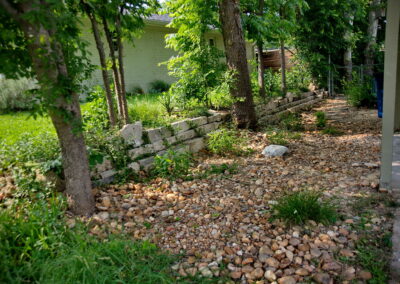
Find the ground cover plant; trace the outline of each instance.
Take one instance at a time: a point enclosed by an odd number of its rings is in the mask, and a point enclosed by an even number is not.
[[[274,211],[274,218],[282,219],[285,222],[289,224],[305,224],[307,221],[312,220],[316,222],[325,224],[334,223],[337,219],[337,214],[334,206],[327,201],[321,200],[322,196],[320,192],[305,190],[300,190],[302,191],[289,192],[277,200],[277,204],[272,207]]]
[[[210,151],[215,154],[223,156],[228,155],[240,155],[245,153],[244,144],[244,138],[240,136],[238,132],[234,130],[232,130],[225,128],[220,129],[208,134],[209,138],[207,142],[207,146]]]

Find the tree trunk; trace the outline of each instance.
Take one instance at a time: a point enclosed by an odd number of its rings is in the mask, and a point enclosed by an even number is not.
[[[258,69],[258,77],[259,93],[260,97],[264,99],[266,98],[266,94],[264,76],[264,72],[265,66],[264,68],[263,53],[263,44],[262,40],[258,40],[257,45],[257,51],[259,56]],[[259,0],[259,11],[258,16],[262,17],[264,13],[264,0]]]
[[[346,72],[346,77],[347,81],[351,81],[352,79],[352,47],[349,43],[348,46],[345,51],[344,54],[344,64]],[[348,29],[350,30],[347,30],[344,36],[345,41],[348,43],[351,39],[352,35],[352,30]],[[349,24],[351,28],[353,25],[354,15],[353,15],[348,14],[344,16],[349,19]]]
[[[117,60],[115,54],[115,50],[112,35],[110,30],[108,26],[107,20],[103,17],[102,19],[103,25],[110,52],[110,56],[112,63],[112,70],[114,79],[115,91],[117,99],[117,104],[119,116],[121,121],[123,120],[123,101],[121,95],[121,88],[120,84],[119,71],[117,65]]]
[[[378,7],[381,3],[381,0],[373,0],[371,4],[370,5],[369,18],[369,23],[367,35],[368,35],[368,42],[365,49],[364,53],[365,57],[365,75],[372,77],[373,75],[374,53],[374,49],[376,44],[376,40],[378,29]]]
[[[86,5],[85,3],[86,8],[86,12],[91,22],[93,33],[95,39],[96,45],[99,55],[100,62],[103,80],[104,86],[105,86],[108,114],[111,126],[116,126],[116,119],[113,101],[112,96],[107,68],[106,56],[98,27],[98,24],[96,18]]]
[[[233,71],[235,81],[230,88],[230,93],[235,101],[233,107],[233,115],[234,121],[238,128],[255,128],[257,123],[251,87],[246,55],[246,50],[240,15],[239,5],[238,0],[219,0],[219,15],[221,24],[226,57],[228,68]]]
[[[79,97],[74,91],[66,90],[58,95],[49,110],[49,114],[55,127],[61,148],[64,173],[66,181],[66,193],[69,205],[73,213],[80,215],[89,215],[93,213],[94,209],[94,198],[92,194],[89,168],[86,148],[81,130],[82,122],[79,101]],[[32,12],[36,9],[35,3],[29,2],[25,2],[18,7],[20,9],[11,11],[24,32],[28,45],[27,47],[32,61],[32,67],[37,76],[43,94],[48,98],[52,98],[55,91],[59,90],[66,83],[60,81],[59,78],[70,78],[62,49],[59,43],[53,40],[56,29],[55,24],[50,22],[46,28],[36,23],[24,19],[25,14]],[[1,4],[5,5],[3,1]]]
[[[281,88],[283,95],[286,95],[287,90],[286,77],[286,62],[285,51],[284,40],[282,40],[280,41],[281,65]]]
[[[118,16],[116,24],[117,39],[118,51],[119,73],[121,92],[123,120],[124,124],[128,124],[130,119],[129,118],[128,108],[127,104],[126,95],[126,89],[124,73],[123,56],[122,32],[121,30],[120,21],[120,17]],[[123,13],[122,9],[120,13]]]

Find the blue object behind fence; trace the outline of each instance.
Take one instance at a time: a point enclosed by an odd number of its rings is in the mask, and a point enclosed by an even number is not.
[[[381,73],[378,74],[377,73],[374,79],[375,87],[377,98],[378,117],[382,119],[383,111],[383,74]]]

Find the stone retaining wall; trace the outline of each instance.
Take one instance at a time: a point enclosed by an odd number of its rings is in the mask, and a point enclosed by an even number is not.
[[[228,113],[222,113],[214,112],[210,117],[205,116],[188,119],[172,123],[168,126],[149,129],[143,129],[142,122],[139,121],[131,124],[126,125],[120,130],[120,134],[130,149],[128,154],[132,161],[127,167],[137,173],[141,170],[148,171],[152,169],[155,155],[164,155],[168,149],[173,149],[178,152],[182,151],[196,153],[205,147],[205,135],[219,128],[223,121],[227,119]],[[101,183],[109,183],[118,172],[113,168],[110,160],[106,159],[102,163],[95,166],[92,172],[92,178]]]
[[[299,95],[295,95],[289,92],[286,97],[273,100],[266,104],[260,105],[256,107],[258,118],[259,125],[267,126],[276,122],[280,119],[281,115],[291,112],[296,112],[307,109],[311,108],[315,104],[323,100],[323,98],[327,96],[327,92],[323,91],[316,91],[312,92],[307,92]]]

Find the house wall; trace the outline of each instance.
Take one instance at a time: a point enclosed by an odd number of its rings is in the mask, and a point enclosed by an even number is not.
[[[125,77],[128,93],[133,87],[140,86],[146,92],[149,87],[149,83],[155,80],[162,80],[172,84],[176,79],[168,74],[167,65],[159,63],[165,62],[171,57],[178,53],[166,47],[165,36],[174,30],[161,26],[148,24],[139,38],[135,39],[133,43],[128,42],[124,42],[124,59]],[[82,37],[90,43],[88,49],[91,54],[90,59],[93,64],[99,65],[99,61],[98,54],[92,33],[90,28],[85,28]],[[206,35],[207,41],[212,38],[219,49],[224,50],[222,35],[220,33],[214,32]],[[102,84],[102,78],[100,69],[98,68],[94,72],[91,79],[86,82],[90,86]],[[251,43],[247,43],[246,50],[248,59],[254,58],[254,49]],[[82,22],[86,27],[90,27],[90,22],[86,20]],[[103,44],[109,54],[105,38]]]

